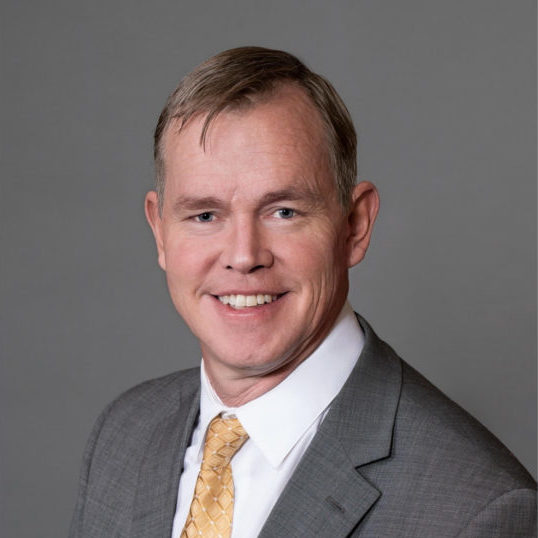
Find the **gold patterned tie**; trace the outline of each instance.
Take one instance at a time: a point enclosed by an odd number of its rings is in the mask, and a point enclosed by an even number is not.
[[[180,538],[192,538],[196,537],[213,538],[229,538],[231,534],[233,512],[234,490],[230,461],[235,454],[249,437],[236,417],[227,419],[217,416],[210,423],[207,430],[202,463],[197,480],[189,514]]]

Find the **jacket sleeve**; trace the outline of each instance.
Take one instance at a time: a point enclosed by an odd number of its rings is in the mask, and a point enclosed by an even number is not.
[[[516,489],[502,494],[491,502],[470,521],[458,536],[458,538],[537,538],[537,518],[536,491],[532,489]]]

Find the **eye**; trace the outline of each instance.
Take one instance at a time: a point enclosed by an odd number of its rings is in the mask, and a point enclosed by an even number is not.
[[[195,221],[203,223],[208,222],[210,222],[214,220],[214,214],[210,212],[204,212],[194,217]]]
[[[285,219],[289,219],[295,216],[295,210],[288,208],[281,208],[276,211],[276,213],[280,218]]]

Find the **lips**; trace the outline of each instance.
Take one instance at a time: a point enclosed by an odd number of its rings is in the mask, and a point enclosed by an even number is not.
[[[220,295],[216,297],[224,304],[237,309],[254,307],[270,303],[277,300],[278,296],[269,294],[259,293],[257,294],[252,294],[246,295],[240,294]]]

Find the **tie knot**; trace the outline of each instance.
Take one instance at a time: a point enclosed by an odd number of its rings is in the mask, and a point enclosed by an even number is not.
[[[237,418],[224,418],[217,416],[210,423],[207,430],[203,457],[202,468],[211,468],[213,471],[228,465],[233,456],[241,447],[248,438],[248,435]]]

